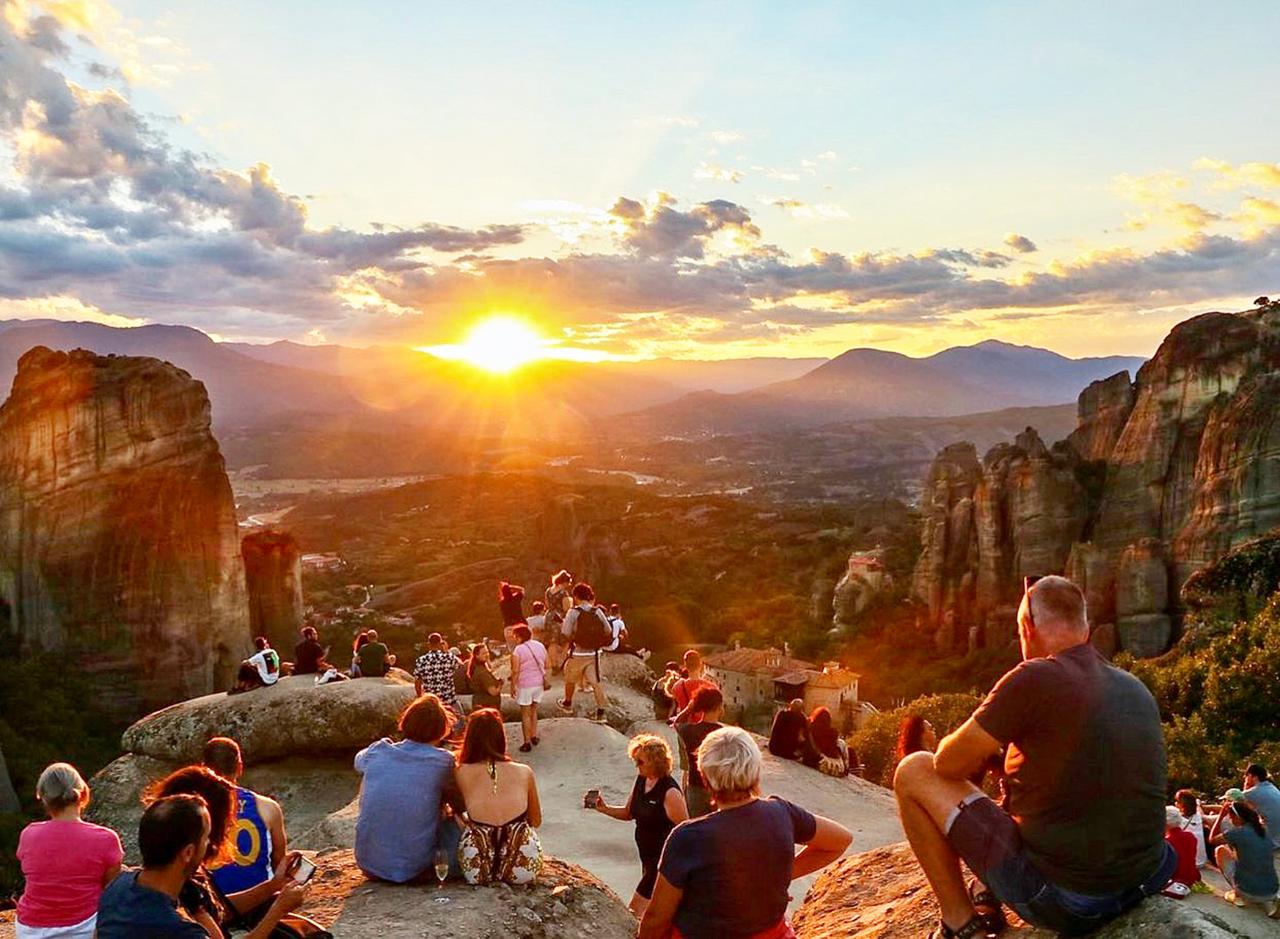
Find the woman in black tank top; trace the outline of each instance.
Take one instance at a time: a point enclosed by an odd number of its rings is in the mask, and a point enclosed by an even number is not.
[[[598,812],[623,821],[635,820],[635,838],[642,867],[642,877],[628,906],[637,917],[642,916],[656,884],[658,864],[667,836],[676,825],[688,817],[686,805],[678,783],[671,775],[672,759],[670,748],[662,738],[652,734],[639,734],[630,741],[627,752],[636,764],[638,774],[625,806],[609,806],[598,796],[595,807]]]

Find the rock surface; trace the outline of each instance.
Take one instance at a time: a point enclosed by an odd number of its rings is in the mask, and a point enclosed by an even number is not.
[[[123,733],[122,746],[126,751],[159,759],[188,762],[198,760],[205,741],[216,735],[230,736],[239,741],[246,765],[284,756],[352,752],[381,737],[395,734],[399,713],[414,697],[414,684],[399,677],[365,678],[316,686],[311,675],[282,677],[275,685],[236,695],[218,693],[175,704],[142,718]]]
[[[820,874],[791,921],[799,939],[924,939],[938,923],[938,907],[908,845],[901,843],[841,859]],[[1235,910],[1218,898],[1194,896],[1190,901],[1154,897],[1091,935],[1099,939],[1228,939],[1280,936],[1280,924],[1266,919],[1259,910]],[[1055,933],[1030,927],[1011,916],[1011,928],[1001,935],[1011,939],[1054,939]]]
[[[367,881],[355,865],[351,850],[324,851],[315,859],[319,867],[302,912],[325,925],[340,939],[405,939],[428,936],[438,939],[550,939],[628,939],[635,934],[636,922],[620,898],[586,869],[548,856],[536,882],[528,887],[469,887],[463,884],[397,885]]]
[[[250,649],[242,562],[233,499],[219,447],[210,430],[210,404],[203,385],[178,368],[154,359],[101,356],[82,350],[66,353],[35,347],[21,357],[10,395],[0,412],[0,605],[22,648],[58,651],[104,677],[103,690],[126,711],[191,697],[229,683],[239,662]]]
[[[292,661],[292,649],[298,641],[304,615],[304,603],[302,589],[301,551],[295,538],[287,532],[268,529],[250,533],[243,538],[241,544],[246,576],[250,629],[254,636],[266,636],[283,659]]]
[[[1280,308],[1270,306],[1239,314],[1207,313],[1177,325],[1130,386],[1126,372],[1093,384],[1079,396],[1077,430],[1050,451],[1024,433],[1015,444],[990,450],[979,471],[973,448],[955,444],[940,453],[929,475],[923,499],[923,549],[914,578],[914,592],[929,608],[929,623],[945,646],[954,648],[973,626],[1010,631],[1009,608],[1017,600],[1023,575],[1067,572],[1086,588],[1092,622],[1123,649],[1145,657],[1163,652],[1177,635],[1180,586],[1196,571],[1236,546],[1280,524],[1280,423],[1273,419],[1280,396]]]

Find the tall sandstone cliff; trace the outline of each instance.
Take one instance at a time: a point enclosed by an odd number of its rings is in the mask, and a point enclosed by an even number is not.
[[[8,620],[1,626],[26,650],[59,651],[75,664],[104,678],[103,686],[122,708],[150,707],[201,694],[228,683],[250,640],[244,578],[233,498],[218,445],[210,431],[210,405],[203,385],[172,365],[148,358],[101,356],[82,350],[58,353],[38,346],[21,357],[10,396],[0,409],[0,608]]]
[[[1280,307],[1274,304],[1240,314],[1207,313],[1177,325],[1131,384],[1127,372],[1092,384],[1079,397],[1077,430],[1049,450],[1030,427],[1014,444],[997,446],[979,463],[972,445],[956,444],[940,453],[929,473],[922,502],[922,553],[914,574],[914,592],[928,607],[928,625],[942,648],[958,649],[968,642],[1000,643],[1011,637],[1022,576],[1064,572],[1085,586],[1097,642],[1108,651],[1118,647],[1146,657],[1164,651],[1176,635],[1178,588],[1193,572],[1242,542],[1280,524]]]
[[[245,568],[249,610],[250,627],[254,635],[265,635],[274,647],[288,657],[296,641],[305,616],[302,586],[301,553],[298,543],[292,534],[271,529],[249,533],[242,539],[241,548]]]

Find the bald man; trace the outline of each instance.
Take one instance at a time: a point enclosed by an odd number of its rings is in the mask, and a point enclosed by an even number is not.
[[[921,752],[906,756],[896,771],[894,787],[905,832],[938,900],[943,922],[935,934],[943,938],[982,936],[1003,922],[1002,902],[1030,923],[1071,935],[1088,933],[1164,887],[1176,867],[1176,856],[1164,843],[1166,760],[1157,704],[1139,679],[1110,665],[1090,643],[1085,599],[1079,588],[1066,578],[1051,576],[1028,583],[1017,615],[1023,662],[1003,676],[968,721],[941,741],[936,754]],[[1007,796],[1002,809],[969,780],[1002,751]],[[980,880],[967,889],[959,863],[962,859]]]

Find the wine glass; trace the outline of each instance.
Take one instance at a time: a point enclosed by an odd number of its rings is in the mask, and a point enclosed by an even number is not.
[[[448,852],[443,848],[436,848],[434,855],[434,872],[441,887],[443,885],[448,876],[450,866]]]

